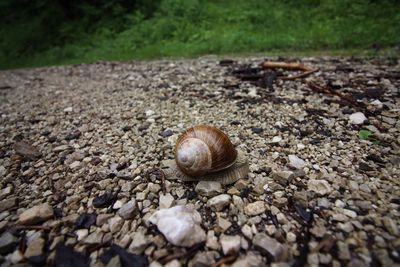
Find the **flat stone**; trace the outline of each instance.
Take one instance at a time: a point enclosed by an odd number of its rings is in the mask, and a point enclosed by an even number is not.
[[[241,243],[241,239],[240,236],[233,236],[223,235],[222,237],[221,235],[220,241],[221,245],[224,255],[233,254],[237,253],[239,251]]]
[[[287,248],[280,243],[276,240],[270,237],[263,233],[257,233],[253,239],[253,243],[254,247],[262,253],[266,254],[272,258],[273,260],[278,262],[281,261],[285,261],[287,258]]]
[[[13,198],[8,198],[1,201],[0,202],[0,212],[1,212],[5,211],[14,207],[16,207],[18,198],[16,197],[11,197]]]
[[[352,124],[356,124],[356,125],[364,123],[367,119],[363,113],[361,112],[357,112],[352,114],[349,116],[349,122]]]
[[[212,198],[207,201],[207,206],[211,208],[212,210],[216,211],[220,211],[225,207],[229,205],[231,199],[230,195],[226,194],[220,194],[222,195],[218,195]]]
[[[80,229],[75,232],[75,233],[77,237],[77,240],[80,241],[87,237],[89,233],[88,229]]]
[[[44,246],[45,244],[45,240],[41,237],[37,237],[35,238],[29,242],[28,243],[27,248],[24,254],[25,259],[26,258],[29,258],[38,256],[42,255]]]
[[[4,232],[0,237],[0,254],[6,254],[12,251],[14,248],[18,243],[18,238],[14,236],[10,233],[8,232]]]
[[[285,186],[289,184],[290,182],[294,177],[294,173],[291,171],[275,171],[277,172],[272,172],[272,175],[271,175],[274,180],[281,185]]]
[[[25,225],[31,225],[40,223],[45,221],[53,217],[53,208],[47,203],[42,203],[44,204],[37,205],[29,209],[24,211],[19,217],[19,223]]]
[[[146,248],[150,243],[150,240],[141,232],[135,232],[131,234],[132,241],[130,246],[129,247],[129,251],[135,254],[142,254]]]
[[[174,198],[170,193],[166,193],[164,196],[164,194],[160,194],[159,199],[159,205],[160,209],[166,209],[170,208],[173,204],[175,199]]]
[[[301,169],[305,167],[306,166],[306,162],[295,155],[289,155],[288,157],[289,161],[289,165],[294,168],[297,169]]]
[[[231,227],[232,223],[222,217],[218,215],[217,218],[217,225],[220,231],[224,232],[229,228]]]
[[[391,234],[397,236],[399,235],[399,232],[398,227],[395,221],[390,218],[386,216],[382,218],[383,223],[387,231]]]
[[[114,216],[116,217],[111,218],[108,220],[109,226],[111,233],[115,233],[119,231],[122,227],[124,222],[122,218],[118,216]]]
[[[245,206],[244,211],[246,215],[253,216],[261,214],[265,212],[267,208],[267,207],[264,201],[255,201],[257,202],[249,203],[249,204]]]
[[[220,182],[212,181],[201,181],[196,185],[195,190],[199,195],[206,196],[208,197],[217,195],[222,192],[222,186]]]
[[[118,215],[125,220],[131,219],[134,217],[138,210],[136,203],[137,202],[133,199],[121,206],[121,207],[118,211]]]
[[[0,190],[0,200],[1,200],[5,198],[11,194],[13,190],[13,187],[11,186],[7,186],[9,187],[6,187]]]
[[[316,192],[317,194],[322,196],[331,193],[333,190],[328,181],[324,180],[320,180],[312,179],[308,181],[308,190]]]
[[[104,235],[104,233],[99,230],[98,230],[94,232],[90,234],[90,235],[85,238],[84,242],[87,244],[97,244],[101,243]]]
[[[193,204],[189,204],[187,205],[177,206],[167,209],[163,209],[159,210],[152,214],[148,221],[156,225],[158,229],[166,238],[170,242],[175,245],[179,246],[190,247],[198,243],[202,242],[206,240],[206,235],[204,231],[201,227],[201,215],[197,212]]]

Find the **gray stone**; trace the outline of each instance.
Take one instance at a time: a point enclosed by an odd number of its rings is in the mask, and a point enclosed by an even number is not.
[[[25,225],[31,225],[40,223],[45,221],[53,217],[53,209],[48,203],[45,203],[38,205],[24,211],[19,217],[19,223]]]
[[[230,195],[226,194],[220,194],[222,195],[218,195],[212,198],[207,201],[207,206],[211,208],[212,210],[216,211],[220,211],[225,207],[229,205],[231,199]]]
[[[211,197],[209,196],[214,196],[222,192],[222,187],[220,182],[212,181],[201,181],[196,185],[195,190],[199,195],[206,196]]]
[[[2,234],[0,238],[0,254],[5,254],[11,252],[16,245],[17,245],[18,241],[17,237],[13,236],[11,233],[7,232],[6,232]]]
[[[275,261],[285,261],[287,258],[287,248],[280,243],[276,240],[270,237],[263,233],[257,233],[253,239],[253,244],[256,249],[263,253],[268,255],[269,256]]]
[[[1,200],[5,198],[11,194],[13,190],[12,186],[9,186],[0,190],[0,200]]]
[[[297,169],[301,169],[305,167],[306,166],[306,162],[295,155],[289,155],[288,157],[289,161],[289,165],[294,168]]]
[[[226,255],[230,254],[234,254],[238,252],[240,248],[241,240],[240,236],[239,235],[235,236],[232,236],[224,235],[220,237],[220,241],[223,252]]]
[[[136,201],[133,199],[123,205],[122,206],[118,211],[118,215],[122,218],[126,220],[131,219],[134,217],[138,209],[137,208]]]
[[[294,177],[294,173],[291,171],[277,171],[272,173],[272,177],[275,181],[281,185],[286,186]]]
[[[139,254],[143,253],[143,252],[150,243],[150,240],[141,232],[135,232],[131,234],[132,241],[130,246],[129,247],[129,251],[130,251],[135,254]]]
[[[39,237],[36,237],[28,243],[27,248],[24,254],[25,259],[26,258],[29,258],[38,256],[42,255],[44,246],[45,245],[45,241],[42,237],[38,236]]]
[[[267,207],[264,201],[257,201],[253,203],[249,203],[249,204],[245,206],[244,211],[246,215],[253,216],[261,214],[265,212]]]
[[[204,231],[200,226],[202,220],[200,215],[192,204],[181,206],[176,206],[168,209],[164,209],[154,212],[148,220],[148,221],[156,225],[158,229],[166,238],[170,242],[175,245],[180,246],[189,247],[206,240],[206,235]]]
[[[5,211],[14,207],[16,207],[17,203],[17,197],[13,197],[5,199],[0,202],[0,212],[1,212]]]
[[[308,181],[308,190],[316,192],[319,195],[326,195],[332,192],[333,190],[328,181],[324,180],[320,180],[312,179]]]
[[[356,124],[356,125],[364,123],[367,119],[364,114],[360,112],[358,112],[351,114],[349,117],[349,122],[352,124]]]
[[[165,194],[160,194],[159,199],[159,205],[160,209],[167,209],[171,207],[173,205],[174,201],[174,197],[169,193]]]
[[[114,216],[116,217],[111,218],[108,220],[109,226],[111,233],[115,233],[119,231],[122,227],[124,222],[122,218],[118,216]]]

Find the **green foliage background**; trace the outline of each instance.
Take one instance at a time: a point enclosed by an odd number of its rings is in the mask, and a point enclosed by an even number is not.
[[[0,68],[27,67],[71,63],[89,62],[101,59],[115,60],[156,58],[170,56],[176,57],[209,54],[246,53],[280,51],[302,51],[356,49],[368,49],[375,47],[399,49],[400,41],[400,0],[245,0],[148,0],[99,0],[95,1],[73,0],[0,0]]]

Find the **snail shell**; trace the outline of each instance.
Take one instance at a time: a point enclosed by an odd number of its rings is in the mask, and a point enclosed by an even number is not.
[[[214,127],[205,125],[198,125],[186,130],[178,139],[175,148],[175,160],[177,165],[182,172],[189,176],[195,177],[224,170],[232,166],[235,162],[237,158],[237,152],[227,135],[220,130]]]

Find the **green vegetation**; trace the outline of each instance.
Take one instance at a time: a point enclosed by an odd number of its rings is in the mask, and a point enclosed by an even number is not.
[[[366,140],[370,141],[375,144],[378,144],[379,142],[371,131],[366,129],[361,129],[358,134],[359,138],[362,140]]]
[[[9,68],[87,62],[103,59],[110,60],[143,59],[163,57],[186,57],[212,53],[217,54],[270,52],[343,50],[352,49],[363,50],[378,47],[397,51],[400,43],[400,1],[396,0],[263,0],[158,0],[154,1],[104,0],[93,1],[73,0],[0,0],[0,69]]]

